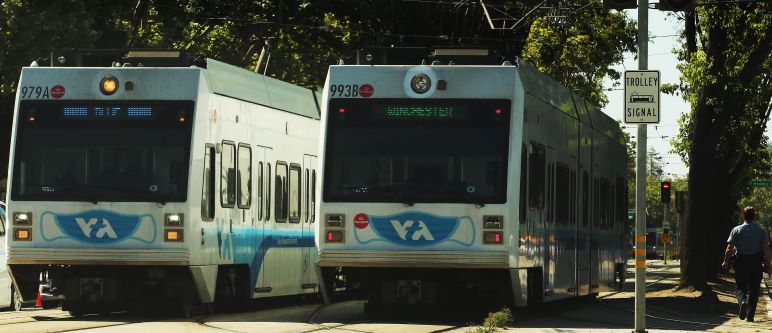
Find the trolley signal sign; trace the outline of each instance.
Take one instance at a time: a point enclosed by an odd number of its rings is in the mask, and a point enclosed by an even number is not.
[[[624,122],[630,124],[655,124],[660,122],[660,72],[647,70],[633,70],[625,72],[624,81]]]

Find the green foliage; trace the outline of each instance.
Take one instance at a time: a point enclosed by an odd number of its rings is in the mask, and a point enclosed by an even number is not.
[[[470,333],[493,333],[498,332],[506,327],[513,322],[513,316],[509,308],[506,307],[501,310],[496,312],[489,313],[487,317],[484,320],[481,326],[474,327]]]
[[[545,72],[565,85],[572,88],[594,105],[600,107],[604,106],[608,101],[602,90],[602,80],[607,75],[614,80],[620,79],[621,74],[608,65],[622,61],[623,52],[635,51],[636,25],[630,21],[620,12],[610,12],[597,5],[575,13],[570,16],[571,24],[557,26],[550,23],[550,18],[544,17],[536,19],[532,24],[526,45],[523,51],[523,58],[532,63],[541,71]],[[588,0],[571,3],[580,6],[587,4]]]
[[[395,46],[480,45],[501,47],[510,55],[521,55],[598,105],[606,102],[600,84],[605,74],[619,78],[619,73],[609,69],[611,64],[621,61],[623,51],[633,50],[634,26],[619,13],[612,13],[595,6],[585,6],[589,0],[570,4],[584,9],[567,13],[564,23],[544,18],[548,12],[539,10],[522,22],[523,29],[514,30],[514,40],[488,27],[481,6],[476,2],[463,2],[452,6],[441,3],[343,0],[335,2],[299,0],[270,1],[144,0],[125,2],[107,2],[95,0],[28,1],[6,0],[0,9],[0,94],[13,94],[20,67],[27,65],[33,60],[46,58],[52,49],[73,48],[179,48],[254,70],[263,47],[270,43],[270,59],[265,58],[260,71],[283,80],[309,87],[319,87],[325,79],[327,66],[343,58],[350,64],[356,50],[365,46]],[[504,1],[499,8],[513,12],[523,8],[523,1]]]
[[[772,70],[772,2],[760,1],[699,6],[695,10],[695,16],[686,15],[687,27],[694,25],[693,33],[684,34],[686,42],[679,54],[682,63],[679,67],[682,73],[679,89],[681,95],[693,108],[679,119],[680,132],[673,142],[674,149],[689,166],[689,214],[682,251],[684,255],[682,262],[682,287],[689,285],[702,289],[707,288],[706,279],[715,275],[718,269],[726,233],[735,224],[739,198],[749,193],[750,179],[768,171],[770,155],[766,145],[765,129],[772,110],[772,78],[769,74]]]

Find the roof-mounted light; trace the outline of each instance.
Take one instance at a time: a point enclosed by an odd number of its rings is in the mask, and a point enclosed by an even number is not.
[[[119,83],[117,79],[113,76],[106,76],[101,80],[100,85],[100,89],[102,93],[106,95],[110,95],[114,94],[117,90],[119,86]]]
[[[425,74],[416,74],[411,81],[411,87],[413,91],[419,94],[423,94],[430,90],[432,82],[429,76]]]

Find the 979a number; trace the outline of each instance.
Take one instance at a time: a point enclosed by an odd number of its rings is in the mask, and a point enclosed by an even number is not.
[[[359,97],[359,85],[345,85],[339,84],[341,85],[330,85],[330,91],[331,97]]]
[[[35,86],[22,86],[20,89],[20,99],[46,99],[50,98],[50,94],[49,87]]]

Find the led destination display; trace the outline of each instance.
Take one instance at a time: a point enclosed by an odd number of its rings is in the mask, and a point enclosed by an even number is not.
[[[418,105],[403,105],[399,106],[386,106],[385,108],[386,118],[393,119],[413,119],[430,118],[435,119],[452,118],[456,117],[456,109],[452,107],[448,106]]]

